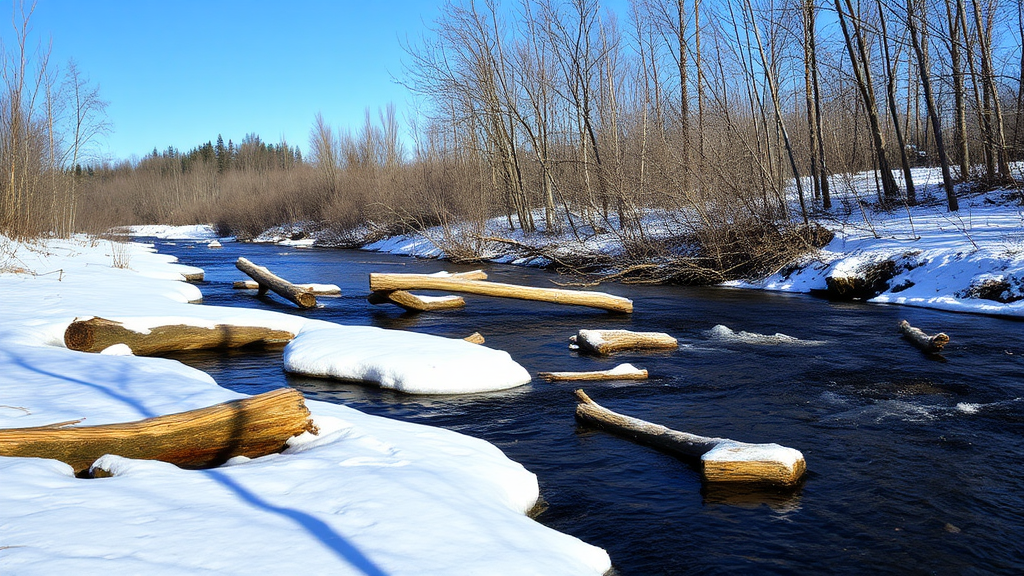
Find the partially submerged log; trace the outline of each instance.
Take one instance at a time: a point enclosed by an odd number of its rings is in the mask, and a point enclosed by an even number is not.
[[[315,295],[341,295],[341,289],[337,285],[331,284],[305,283],[301,284],[295,284],[295,286]],[[244,289],[259,290],[259,283],[253,280],[233,281],[233,289]]]
[[[463,340],[475,344],[481,344],[481,345],[485,343],[485,337],[478,332],[474,332],[474,333],[467,337],[463,338]]]
[[[604,355],[623,350],[674,350],[679,346],[676,339],[665,333],[651,332],[634,332],[626,330],[586,330],[580,329],[577,335],[570,337],[570,346],[575,344],[581,352],[593,354]]]
[[[639,369],[630,364],[625,363],[608,370],[600,371],[570,372],[540,372],[538,376],[548,381],[592,381],[615,380],[644,380],[648,378],[648,371],[645,369]]]
[[[673,430],[663,426],[613,412],[595,403],[581,390],[575,390],[578,401],[575,415],[578,420],[679,457],[700,458],[703,478],[709,482],[741,482],[769,484],[787,486],[797,483],[806,470],[805,460],[799,451],[776,444],[749,444],[722,438],[710,438]]]
[[[908,321],[902,320],[898,326],[899,330],[905,339],[924,352],[931,354],[938,354],[950,340],[948,336],[944,333],[940,333],[930,336],[918,328],[911,326]]]
[[[204,271],[200,270],[201,271],[190,273],[183,273],[182,275],[186,282],[202,282],[204,279]]]
[[[268,290],[271,290],[302,308],[312,308],[316,306],[316,299],[314,295],[291,283],[273,274],[266,268],[255,264],[243,257],[239,257],[235,264],[237,268],[251,277],[258,283],[258,295],[263,296]]]
[[[632,313],[632,300],[599,292],[543,288],[490,282],[463,278],[413,274],[389,274],[371,273],[370,278],[370,291],[421,290],[439,290],[489,296],[548,302],[560,304],[584,306],[625,313]]]
[[[454,295],[435,297],[418,295],[402,290],[386,292],[382,291],[372,292],[367,299],[371,304],[377,305],[389,303],[397,305],[409,311],[419,312],[456,309],[465,307],[465,302],[462,297]]]
[[[160,460],[190,469],[215,467],[236,456],[255,458],[284,450],[288,439],[305,431],[316,432],[300,392],[289,387],[254,396],[199,409],[126,423],[80,427],[62,427],[46,426],[30,428],[0,429],[0,456],[52,458],[72,465],[77,476],[85,475],[94,461],[107,453],[135,459]]]
[[[146,356],[185,350],[233,348],[251,345],[284,345],[296,336],[287,331],[254,326],[216,325],[212,328],[179,324],[152,327],[146,332],[139,332],[125,327],[122,323],[101,318],[91,318],[84,320],[75,320],[67,328],[64,335],[64,342],[69,349],[88,352],[100,352],[116,344],[126,344],[135,355]]]

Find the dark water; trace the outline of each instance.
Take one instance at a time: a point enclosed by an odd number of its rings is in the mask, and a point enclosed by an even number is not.
[[[546,509],[537,520],[608,550],[618,575],[734,573],[1024,573],[1024,322],[901,307],[828,302],[805,296],[722,289],[604,285],[600,289],[634,299],[632,316],[615,316],[587,309],[468,296],[465,310],[408,315],[396,307],[366,304],[368,272],[426,272],[469,269],[445,263],[353,251],[310,250],[229,243],[220,251],[181,242],[158,247],[206,270],[207,281],[200,285],[208,304],[268,308],[332,321],[462,337],[479,330],[489,346],[506,350],[531,372],[605,369],[625,361],[650,370],[651,381],[586,383],[588,394],[608,408],[688,432],[752,442],[774,442],[802,450],[809,466],[805,482],[794,491],[741,490],[702,486],[696,467],[614,436],[576,427],[572,384],[540,381],[504,392],[454,397],[407,396],[366,386],[289,376],[282,372],[279,352],[195,353],[176,357],[213,375],[221,385],[251,394],[289,384],[315,399],[346,404],[370,413],[448,428],[488,440],[538,475]],[[249,292],[231,290],[231,281],[244,278],[232,265],[240,254],[296,282],[338,283],[345,296],[320,299],[324,307],[303,313],[281,299],[258,300]],[[567,349],[567,338],[581,328],[617,328],[668,332],[681,340],[674,353],[617,355],[609,359],[582,357]],[[897,337],[894,326],[902,317],[930,332],[944,331],[951,335],[945,362],[930,360]],[[765,335],[780,332],[820,345],[762,345],[715,339],[708,332],[716,324]],[[542,271],[500,266],[484,266],[493,280],[547,286],[560,278]]]

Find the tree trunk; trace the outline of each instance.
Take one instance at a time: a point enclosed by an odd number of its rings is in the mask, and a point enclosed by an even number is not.
[[[648,371],[644,369],[638,369],[630,364],[621,364],[609,370],[598,371],[576,372],[539,372],[538,376],[548,381],[595,381],[618,380],[644,380],[648,378]]]
[[[307,283],[294,285],[299,288],[315,295],[341,295],[340,287],[332,284],[326,284]],[[233,281],[233,289],[246,289],[257,290],[259,287],[259,283],[253,280]]]
[[[570,342],[578,346],[581,352],[602,355],[624,350],[674,350],[679,346],[676,339],[665,333],[649,332],[634,332],[626,330],[579,330],[577,335],[570,338]]]
[[[463,308],[466,304],[462,297],[452,295],[437,297],[422,296],[401,290],[387,292],[383,291],[374,291],[368,297],[368,301],[372,304],[377,305],[389,303],[395,304],[411,312],[437,311]]]
[[[259,296],[264,295],[269,289],[302,308],[312,308],[316,306],[316,297],[311,293],[271,273],[267,268],[256,265],[243,257],[239,257],[235,264],[237,268],[251,277],[259,284]]]
[[[919,329],[910,325],[908,321],[903,320],[899,323],[898,327],[903,337],[916,347],[925,352],[931,354],[939,353],[950,340],[948,336],[944,333],[940,333],[930,336]]]
[[[883,11],[881,0],[876,0],[881,30],[881,37],[886,69],[886,93],[888,106],[896,137],[906,189],[906,195],[907,203],[912,206],[916,204],[916,195],[909,160],[907,154],[907,147],[904,132],[900,125],[896,100],[896,68],[890,53],[888,33],[886,22],[886,16]]]
[[[211,328],[180,324],[156,326],[143,333],[126,328],[122,323],[101,318],[92,318],[87,320],[76,320],[69,325],[64,334],[65,345],[72,350],[96,353],[116,344],[126,344],[137,356],[147,356],[186,350],[232,348],[254,345],[284,345],[296,336],[291,332],[256,326],[240,326],[219,324]]]

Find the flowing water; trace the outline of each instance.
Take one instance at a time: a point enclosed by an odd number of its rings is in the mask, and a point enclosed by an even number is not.
[[[507,391],[463,396],[410,396],[363,385],[285,375],[278,350],[181,354],[174,357],[211,374],[222,386],[251,394],[287,385],[301,390],[308,398],[349,405],[369,413],[447,428],[488,440],[537,475],[546,508],[536,520],[606,549],[620,575],[735,573],[1024,573],[1024,322],[903,307],[830,302],[806,296],[711,288],[604,286],[598,289],[634,299],[635,314],[623,317],[583,308],[469,296],[464,310],[413,315],[393,306],[370,306],[365,300],[370,272],[427,272],[471,269],[450,263],[344,250],[316,250],[244,244],[213,250],[196,243],[155,241],[160,250],[206,270],[205,303],[272,309],[331,321],[462,337],[479,330],[489,346],[507,351],[530,372],[599,370],[627,361],[650,371],[649,381],[584,383],[589,396],[608,408],[683,431],[750,442],[774,442],[801,450],[809,466],[805,481],[792,491],[703,486],[696,466],[611,435],[575,425],[573,384],[539,381]],[[251,291],[233,291],[231,281],[245,278],[232,264],[242,255],[292,281],[339,284],[344,296],[319,298],[323,307],[303,312],[276,297],[257,299]],[[615,328],[672,333],[681,343],[677,352],[649,354],[620,353],[610,358],[582,357],[568,349],[567,338],[581,328]],[[895,326],[903,318],[929,332],[945,331],[953,338],[942,361],[928,358],[898,337]],[[566,279],[541,270],[484,265],[492,280],[543,286]]]

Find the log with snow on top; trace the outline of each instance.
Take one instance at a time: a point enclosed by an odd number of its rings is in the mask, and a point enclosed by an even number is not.
[[[664,426],[616,413],[601,406],[592,400],[581,390],[576,390],[578,402],[575,415],[578,420],[679,457],[700,458],[703,478],[709,482],[741,482],[789,486],[797,483],[807,469],[802,453],[797,450],[775,444],[750,444],[723,438],[710,438],[673,430]]]
[[[124,423],[89,426],[71,426],[74,422],[29,428],[0,429],[0,455],[57,459],[71,465],[77,475],[84,475],[99,457],[109,454],[136,459],[159,460],[192,469],[217,466],[236,456],[255,458],[283,450],[289,438],[307,431],[316,432],[301,393],[294,389],[283,388],[255,396],[189,411]]]
[[[65,329],[64,342],[68,349],[87,352],[101,352],[115,345],[122,344],[127,346],[134,355],[145,356],[185,350],[232,348],[254,345],[284,345],[295,336],[292,332],[260,326],[221,324],[202,325],[172,324],[149,326],[145,328],[128,326],[121,322],[95,317],[86,319],[76,319]]]
[[[341,290],[339,286],[332,284],[308,283],[300,283],[295,286],[315,295],[341,295]],[[240,289],[259,290],[259,283],[253,280],[242,280],[233,282],[233,289]]]
[[[908,321],[903,320],[899,323],[898,328],[904,338],[916,347],[925,352],[931,354],[936,354],[941,352],[950,339],[945,333],[940,333],[930,336],[918,328],[911,326]]]
[[[258,283],[258,295],[263,296],[269,289],[302,308],[312,308],[316,306],[316,297],[311,293],[273,274],[266,268],[255,264],[243,257],[239,257],[235,264],[237,268],[251,277]]]
[[[597,371],[571,372],[540,372],[538,376],[549,381],[592,381],[615,380],[644,380],[648,378],[648,371],[645,369],[639,369],[628,363],[623,363],[609,370]]]
[[[496,350],[462,340],[425,334],[363,326],[345,326],[329,324],[314,324],[303,329],[285,348],[283,358],[285,371],[311,376],[351,381],[375,383],[381,387],[413,394],[452,394],[482,392],[506,389],[529,383],[530,374],[504,351]]]
[[[465,341],[474,344],[485,344],[485,337],[478,332],[474,332],[474,333],[462,339]]]
[[[651,332],[635,332],[627,330],[590,330],[580,329],[577,335],[570,337],[570,347],[575,345],[581,352],[593,354],[604,355],[623,350],[673,350],[679,347],[676,339],[665,333]]]
[[[547,302],[559,304],[583,306],[602,309],[614,312],[631,313],[633,309],[632,300],[599,292],[544,288],[491,282],[454,277],[414,274],[394,274],[370,273],[370,291],[420,290],[438,290],[488,296]]]
[[[394,304],[412,312],[436,311],[441,310],[457,309],[465,307],[465,302],[463,298],[456,295],[434,296],[426,296],[414,294],[403,290],[397,290],[388,292],[372,292],[367,298],[368,302],[375,305],[386,304]]]

